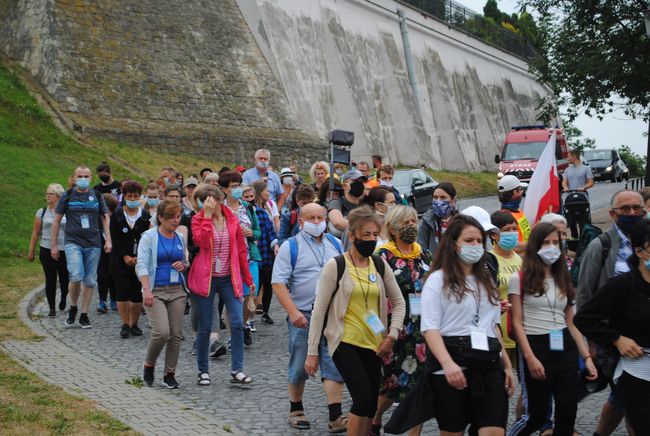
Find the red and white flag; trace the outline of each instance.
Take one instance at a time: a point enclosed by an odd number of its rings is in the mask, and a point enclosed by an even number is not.
[[[537,223],[542,216],[549,212],[555,212],[559,211],[560,203],[560,197],[559,180],[555,155],[556,145],[556,132],[553,132],[542,153],[539,159],[527,189],[525,202],[523,211],[531,225]]]

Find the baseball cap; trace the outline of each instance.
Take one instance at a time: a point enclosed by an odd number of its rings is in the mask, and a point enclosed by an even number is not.
[[[498,192],[508,192],[513,190],[519,187],[525,187],[529,185],[520,181],[516,176],[510,175],[504,175],[498,182]]]
[[[352,180],[363,179],[364,181],[368,179],[367,178],[366,176],[364,176],[362,172],[356,169],[352,169],[345,173],[342,177],[341,181]]]
[[[480,207],[476,206],[471,206],[459,212],[462,214],[473,217],[478,221],[486,232],[494,231],[499,229],[491,223],[490,215],[487,211]]]
[[[192,185],[198,186],[198,181],[196,178],[192,177],[188,177],[185,181],[183,186],[186,187]]]

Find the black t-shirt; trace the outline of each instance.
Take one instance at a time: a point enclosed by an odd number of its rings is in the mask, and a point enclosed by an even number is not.
[[[343,217],[347,217],[350,212],[355,209],[359,207],[359,204],[355,204],[351,203],[343,196],[333,200],[329,202],[328,207],[328,211],[334,210],[338,210],[342,213]]]
[[[94,189],[102,194],[108,193],[114,195],[112,196],[118,197],[121,193],[121,183],[115,180],[113,182],[107,185],[100,183],[94,186],[93,189]]]
[[[107,214],[108,210],[103,197],[93,190],[89,190],[85,192],[80,192],[76,189],[71,189],[63,194],[57,204],[55,211],[58,214],[66,216],[65,237],[64,244],[76,244],[83,248],[101,247],[102,216]],[[69,193],[71,199],[67,199]]]

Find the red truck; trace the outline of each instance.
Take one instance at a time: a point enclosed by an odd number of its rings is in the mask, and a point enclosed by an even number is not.
[[[529,126],[513,126],[506,136],[500,155],[495,155],[495,162],[499,165],[497,177],[499,179],[505,175],[513,175],[523,182],[529,182],[536,167],[539,158],[546,144],[554,131],[557,132],[556,151],[556,156],[559,176],[568,166],[567,158],[568,150],[563,130],[558,128],[552,128],[542,125],[531,125]]]

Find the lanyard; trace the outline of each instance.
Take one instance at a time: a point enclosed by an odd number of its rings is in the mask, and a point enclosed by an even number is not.
[[[545,292],[545,296],[550,310],[553,318],[554,328],[556,325],[556,311],[557,305],[556,307],[557,301],[557,284],[555,284],[555,296],[554,300],[553,305],[552,307],[551,304],[550,300],[548,296],[548,292]]]
[[[474,298],[476,306],[476,311],[474,315],[472,320],[472,324],[476,327],[478,327],[480,322],[480,317],[479,312],[481,300],[481,298],[480,287],[478,290],[478,299],[474,293],[472,293],[473,298]]]
[[[366,310],[368,310],[368,302],[370,286],[370,266],[372,262],[371,262],[369,258],[369,261],[367,273],[367,287],[364,293],[363,286],[361,282],[361,278],[358,272],[356,265],[351,255],[350,259],[352,263],[355,270],[355,273],[359,281],[359,285],[365,302]]]
[[[325,248],[325,241],[323,240],[321,244],[322,245],[322,251],[320,259],[320,262],[317,255],[310,243],[308,239],[303,235],[305,234],[301,234],[306,243],[310,249],[314,257],[321,269],[322,269],[324,264]],[[320,252],[321,248],[321,247],[317,247],[317,248]],[[322,237],[325,239],[324,235]]]

